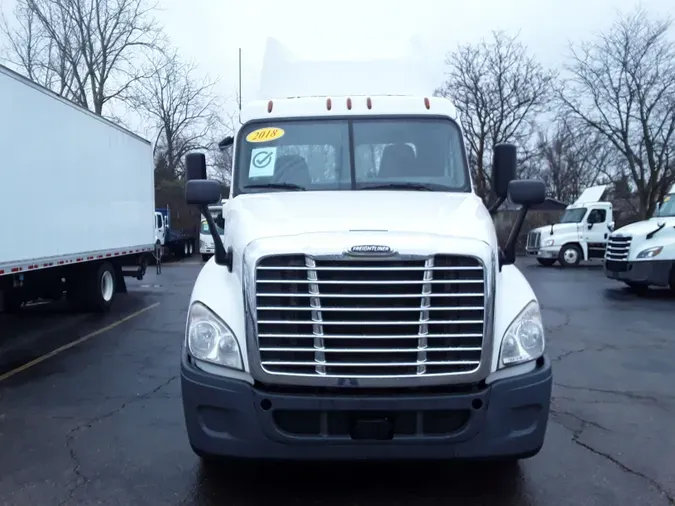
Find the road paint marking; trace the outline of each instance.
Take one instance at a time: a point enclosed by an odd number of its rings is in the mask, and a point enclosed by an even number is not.
[[[151,305],[137,311],[106,326],[77,339],[33,360],[5,373],[0,376],[0,382],[1,382],[42,362],[60,353],[76,346],[88,340],[114,328],[160,305],[158,301]]]

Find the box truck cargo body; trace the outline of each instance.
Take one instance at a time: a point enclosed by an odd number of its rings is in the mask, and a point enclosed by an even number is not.
[[[111,305],[115,292],[125,291],[124,274],[141,278],[145,271],[147,255],[152,253],[155,233],[154,208],[154,165],[151,145],[148,141],[59,96],[0,65],[0,151],[3,155],[0,168],[0,296],[6,309],[16,309],[23,303],[39,298],[59,298],[66,290],[74,300],[85,302],[90,308],[105,309]]]

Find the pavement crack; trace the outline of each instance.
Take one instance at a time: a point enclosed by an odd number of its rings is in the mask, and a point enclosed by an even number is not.
[[[624,472],[640,478],[644,480],[650,484],[667,500],[670,505],[675,506],[675,496],[671,495],[666,488],[654,479],[643,473],[629,467],[610,454],[599,450],[584,442],[580,439],[585,430],[589,427],[593,427],[606,432],[611,432],[609,429],[597,423],[584,419],[576,414],[564,411],[558,411],[552,408],[550,413],[560,416],[568,416],[580,422],[580,426],[576,429],[568,427],[562,421],[553,419],[553,422],[568,430],[572,433],[571,441],[575,444],[589,451],[594,454],[603,458],[612,463]]]
[[[59,503],[59,506],[63,506],[71,501],[74,497],[77,490],[91,481],[81,470],[81,464],[74,446],[74,441],[79,433],[90,428],[97,423],[116,415],[131,405],[141,401],[151,398],[161,390],[177,379],[179,375],[175,375],[160,384],[154,388],[123,403],[115,409],[86,421],[71,429],[66,436],[66,446],[72,466],[73,472],[76,477],[76,483],[68,489],[68,497]]]
[[[661,404],[664,399],[672,399],[673,397],[664,395],[660,398],[635,392],[604,389],[570,385],[554,382],[554,386],[570,390],[585,391],[594,393],[598,393],[610,395],[614,395],[627,398],[632,400],[649,401],[662,408],[665,409]]]
[[[572,436],[572,441],[579,446],[582,447],[596,455],[602,457],[611,462],[624,472],[640,478],[651,484],[668,502],[671,505],[675,505],[675,496],[671,495],[659,482],[639,471],[633,469],[625,465],[621,461],[609,454],[596,449],[586,443],[582,442],[579,438],[580,434],[576,435]]]

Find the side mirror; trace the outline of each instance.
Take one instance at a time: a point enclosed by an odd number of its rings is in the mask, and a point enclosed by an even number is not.
[[[608,224],[608,228],[610,231],[614,231],[615,226],[615,222],[613,221]]]
[[[507,192],[509,200],[515,204],[528,208],[534,205],[540,204],[544,202],[546,198],[546,190],[545,185],[542,181],[536,180],[511,180],[507,187]]]
[[[546,197],[545,185],[542,181],[536,180],[513,180],[509,182],[507,193],[509,200],[515,204],[522,205],[506,243],[500,253],[500,270],[503,265],[509,265],[515,263],[516,255],[516,245],[528,211],[530,207],[544,202]]]
[[[588,225],[588,230],[591,230],[593,228],[594,224],[594,222],[589,222]]]
[[[206,180],[207,178],[206,162],[205,155],[201,153],[190,153],[185,156],[186,176],[186,181],[199,180]]]
[[[200,180],[187,180],[185,187],[185,198],[187,203],[191,205],[203,206],[220,202],[221,196],[221,187],[220,182],[208,180]]]
[[[492,187],[494,192],[498,198],[503,199],[508,197],[510,183],[516,179],[517,152],[515,144],[497,144],[494,148],[493,156],[492,177]]]
[[[215,218],[215,222],[218,227],[222,229],[224,228],[224,221],[225,221],[221,213]]]
[[[227,136],[217,144],[220,151],[223,151],[233,144],[234,140],[234,136]]]

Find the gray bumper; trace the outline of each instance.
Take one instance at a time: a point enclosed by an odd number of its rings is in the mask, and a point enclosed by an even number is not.
[[[242,381],[215,377],[198,370],[183,356],[181,378],[184,413],[189,440],[195,449],[208,454],[259,459],[345,460],[362,459],[456,459],[503,458],[534,455],[543,445],[549,413],[552,383],[551,365],[547,358],[541,359],[534,371],[517,377],[497,381],[493,384],[463,391],[440,390],[359,393],[349,390],[283,390],[251,385]]]
[[[671,261],[642,261],[636,262],[605,260],[605,273],[608,278],[614,279],[630,283],[641,283],[659,286],[668,286],[670,277],[671,270],[675,262]]]

